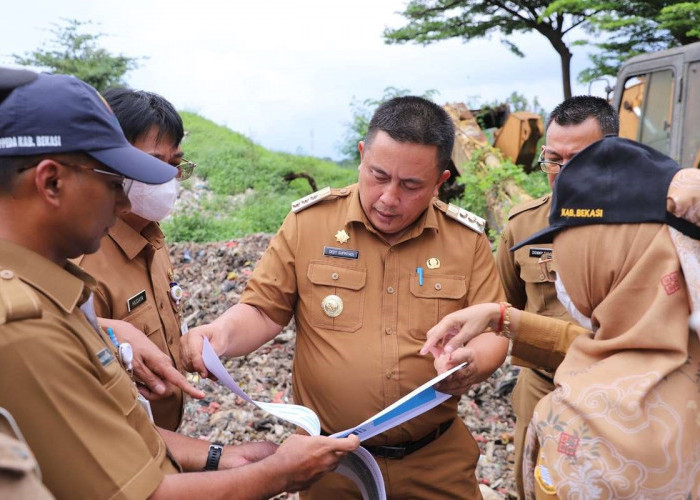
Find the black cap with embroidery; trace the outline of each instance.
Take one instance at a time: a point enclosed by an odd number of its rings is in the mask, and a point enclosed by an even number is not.
[[[618,224],[651,222],[668,224],[694,239],[700,239],[700,228],[685,220],[674,216],[666,210],[668,189],[672,179],[681,168],[673,159],[649,147],[634,141],[614,136],[606,136],[575,155],[563,168],[555,181],[548,227],[511,247],[511,252],[528,244],[541,243],[552,243],[555,233],[570,227],[597,224]]]

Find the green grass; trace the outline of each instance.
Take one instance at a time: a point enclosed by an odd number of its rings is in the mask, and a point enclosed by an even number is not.
[[[194,177],[184,182],[183,187],[191,189],[204,180],[213,194],[210,198],[200,201],[197,211],[181,210],[163,222],[162,227],[168,241],[192,241],[197,242],[222,241],[258,232],[275,233],[290,209],[290,202],[311,193],[311,187],[305,179],[296,179],[288,183],[283,178],[286,173],[307,173],[314,178],[319,189],[326,186],[341,187],[357,181],[356,165],[341,165],[325,160],[270,151],[254,143],[244,136],[192,113],[182,112],[182,116],[187,134],[182,146],[187,158],[198,164]],[[499,169],[495,169],[485,176],[474,175],[478,154],[464,168],[460,181],[466,187],[462,198],[453,202],[482,216],[486,208],[485,193],[509,179],[513,180],[535,198],[550,190],[545,175],[538,171],[528,175],[510,161],[504,161]]]
[[[220,241],[239,237],[256,232],[275,232],[288,212],[292,201],[310,193],[310,184],[302,178],[288,182],[283,179],[284,174],[306,172],[314,178],[319,189],[326,186],[341,187],[355,182],[357,178],[357,169],[348,169],[331,162],[314,158],[269,151],[239,134],[192,113],[181,112],[187,134],[182,146],[187,158],[197,163],[196,176],[205,181],[214,194],[213,199],[203,203],[196,213],[178,213],[161,224],[168,241]],[[231,203],[229,196],[245,193],[247,189],[253,189],[253,196],[247,196],[241,203]],[[189,182],[190,186],[197,183],[197,178]]]

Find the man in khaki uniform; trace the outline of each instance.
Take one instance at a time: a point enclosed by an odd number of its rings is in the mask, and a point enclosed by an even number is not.
[[[93,88],[73,77],[62,75],[39,75],[36,80],[14,89],[0,106],[0,365],[7,376],[0,377],[0,405],[12,413],[40,465],[46,487],[58,498],[191,498],[195,493],[209,497],[234,494],[243,497],[268,497],[284,490],[297,490],[336,465],[344,453],[358,445],[357,439],[303,438],[296,435],[278,448],[269,442],[212,448],[208,443],[154,427],[132,381],[122,365],[129,366],[128,348],[117,352],[97,324],[92,303],[95,281],[67,259],[95,251],[117,215],[130,210],[125,191],[131,178],[145,183],[162,183],[174,177],[176,169],[130,146],[109,108]],[[219,472],[179,474],[180,469],[194,471],[205,468]]]
[[[31,451],[28,447],[13,417],[4,408],[0,407],[0,498],[8,500],[48,500],[54,498],[42,484],[40,470],[36,461]]]
[[[182,371],[180,357],[181,313],[181,291],[175,281],[164,236],[157,222],[171,211],[177,195],[177,181],[173,180],[161,185],[132,184],[129,194],[132,205],[131,211],[120,216],[104,238],[97,252],[80,258],[77,263],[98,281],[95,299],[95,309],[102,327],[111,327],[119,340],[130,342],[141,357],[137,359],[136,376],[145,383],[140,386],[141,392],[150,399],[155,423],[159,426],[173,431],[178,428],[184,411],[183,388],[191,395],[200,398],[204,395],[192,387],[172,368]],[[183,122],[170,102],[157,94],[127,89],[110,89],[102,95],[112,109],[130,143],[141,150],[179,169],[177,180],[188,177],[194,164],[184,161],[180,143],[184,135]],[[155,351],[150,343],[145,341],[144,334],[160,351]],[[174,384],[169,383],[168,375],[176,380]]]
[[[53,498],[46,488],[41,484],[40,470],[33,455],[29,449],[11,414],[0,406],[0,498],[16,500],[24,499],[29,500],[41,500]],[[0,68],[0,103],[17,87],[35,80],[37,75],[31,71]]]
[[[549,225],[549,216],[551,201],[551,193],[540,198],[514,207],[509,214],[509,221],[502,234],[497,253],[497,266],[508,300],[515,308],[536,314],[573,321],[557,298],[554,282],[554,274],[550,268],[551,244],[527,245],[513,252],[509,251],[512,246]],[[540,164],[552,187],[561,167],[585,147],[609,134],[617,134],[619,128],[617,114],[605,99],[589,96],[576,96],[564,101],[553,110],[548,119],[545,144],[540,159]],[[546,352],[533,348],[531,343],[513,339],[512,363],[523,366],[511,399],[516,417],[515,443],[516,449],[516,481],[520,498],[524,498],[522,471],[522,461],[525,435],[535,407],[540,399],[554,390],[553,373],[564,357],[558,352]]]
[[[295,402],[311,408],[319,415],[323,431],[331,433],[355,426],[436,375],[432,358],[418,354],[428,331],[442,316],[468,305],[502,299],[502,292],[482,219],[434,198],[441,184],[449,177],[448,165],[454,138],[453,124],[442,108],[419,97],[393,99],[378,108],[371,122],[366,140],[360,143],[359,184],[340,189],[326,188],[292,204],[292,209],[257,266],[239,303],[211,324],[193,329],[183,339],[183,361],[206,376],[200,355],[203,336],[208,337],[219,355],[242,355],[273,339],[294,315],[297,333],[293,375]],[[477,444],[456,413],[459,397],[453,398],[426,413],[366,442],[368,450],[375,456],[382,471],[388,498],[481,498],[474,471],[480,453]],[[491,334],[471,345],[470,365],[437,388],[461,397],[470,385],[486,379],[505,359],[507,340]],[[359,497],[359,492],[345,479],[331,473],[302,496],[318,499]]]

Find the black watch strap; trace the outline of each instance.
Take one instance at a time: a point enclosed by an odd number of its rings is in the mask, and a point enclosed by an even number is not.
[[[218,469],[219,461],[223,450],[223,446],[216,443],[214,443],[209,446],[208,454],[204,470],[210,471],[214,471]]]

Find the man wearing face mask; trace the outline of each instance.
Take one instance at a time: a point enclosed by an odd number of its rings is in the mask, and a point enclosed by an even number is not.
[[[134,372],[142,384],[139,390],[151,401],[154,420],[157,425],[175,431],[180,423],[183,410],[183,390],[194,397],[203,397],[202,393],[188,384],[181,371],[179,339],[183,326],[180,312],[182,291],[174,280],[173,272],[163,234],[158,223],[172,211],[178,192],[178,182],[191,174],[194,164],[183,159],[180,143],[184,135],[182,120],[172,105],[162,97],[152,93],[127,89],[111,89],[102,94],[113,110],[129,142],[139,149],[180,169],[177,178],[160,185],[150,185],[134,181],[129,190],[130,212],[119,217],[96,253],[83,256],[77,263],[98,280],[99,286],[95,295],[95,308],[103,328],[111,328],[119,342],[129,341],[135,351]]]
[[[547,226],[551,203],[551,193],[542,197],[516,206],[510,211],[508,224],[502,233],[496,259],[498,269],[508,302],[514,307],[531,313],[570,321],[571,317],[557,298],[553,274],[550,270],[552,250],[552,244],[528,245],[513,252],[509,251],[513,245]],[[590,96],[575,96],[560,103],[548,117],[546,131],[546,143],[543,147],[539,163],[552,188],[562,165],[566,164],[573,156],[594,142],[610,134],[617,135],[619,127],[617,114],[610,104],[602,98]],[[516,416],[515,441],[516,465],[516,482],[520,499],[524,497],[522,470],[522,458],[525,434],[535,407],[540,399],[554,390],[553,373],[563,358],[563,353],[537,350],[530,342],[513,339],[512,360],[513,364],[522,366],[512,397],[512,404]],[[542,341],[547,337],[543,334],[539,336]]]

